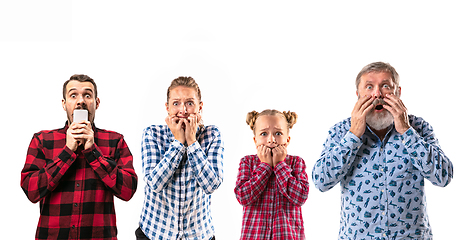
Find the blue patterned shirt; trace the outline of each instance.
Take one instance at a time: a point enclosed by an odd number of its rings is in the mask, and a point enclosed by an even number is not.
[[[212,238],[214,234],[214,229],[211,216],[211,194],[219,187],[223,180],[223,167],[222,163],[224,147],[220,132],[216,126],[207,126],[199,129],[196,135],[197,141],[189,146],[185,146],[175,138],[167,125],[153,125],[144,130],[142,140],[142,154],[145,189],[145,195],[140,222],[140,227],[147,237],[151,239],[177,239],[204,240]]]
[[[382,142],[368,127],[360,139],[349,131],[351,123],[349,118],[333,126],[329,131],[329,135],[324,145],[321,157],[314,166],[312,176],[316,187],[321,191],[326,191],[332,188],[339,182],[341,183],[341,221],[339,235],[339,239],[420,239],[432,239],[432,234],[426,209],[426,201],[424,187],[426,179],[435,185],[443,187],[450,183],[453,173],[453,165],[441,149],[430,125],[421,118],[409,115],[411,128],[402,135],[398,133],[392,125]]]

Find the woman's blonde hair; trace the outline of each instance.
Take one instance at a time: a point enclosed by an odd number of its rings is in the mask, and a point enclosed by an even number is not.
[[[289,131],[297,121],[298,116],[295,112],[287,111],[280,112],[280,111],[273,109],[267,109],[259,113],[256,111],[252,111],[248,113],[246,118],[246,122],[255,133],[255,124],[258,117],[267,115],[268,116],[273,116],[277,115],[281,116],[285,118],[287,123],[287,127],[288,127],[287,131]]]
[[[167,102],[169,101],[170,91],[179,86],[183,86],[191,88],[195,90],[199,101],[202,101],[201,94],[201,92],[198,85],[195,80],[191,77],[185,77],[181,76],[173,80],[168,88],[167,93]]]

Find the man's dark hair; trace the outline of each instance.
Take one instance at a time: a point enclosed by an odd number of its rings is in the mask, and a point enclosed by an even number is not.
[[[76,75],[72,75],[69,80],[65,81],[65,82],[63,85],[63,98],[65,101],[66,97],[66,88],[67,84],[71,81],[88,82],[92,83],[94,87],[94,94],[95,100],[97,97],[97,88],[96,84],[93,79],[86,75],[82,74],[74,74]]]

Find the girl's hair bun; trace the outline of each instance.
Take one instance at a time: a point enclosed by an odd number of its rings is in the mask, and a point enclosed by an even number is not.
[[[246,122],[250,127],[253,131],[254,129],[255,123],[257,118],[258,118],[259,113],[256,111],[252,111],[248,113],[246,118]]]
[[[284,111],[283,114],[285,117],[287,121],[289,129],[291,129],[293,126],[297,121],[298,115],[294,112],[288,111]]]
[[[291,129],[293,126],[297,121],[298,116],[295,112],[287,111],[281,112],[277,110],[273,109],[266,109],[259,113],[256,111],[252,111],[248,113],[246,118],[246,122],[250,127],[254,132],[254,130],[256,121],[259,116],[263,116],[268,115],[270,116],[279,115],[285,118],[287,122],[288,129]]]

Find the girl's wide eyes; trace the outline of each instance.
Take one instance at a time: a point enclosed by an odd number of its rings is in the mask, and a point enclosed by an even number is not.
[[[269,134],[266,132],[262,132],[261,131],[260,136],[266,136]],[[284,134],[281,132],[276,132],[275,135],[277,136],[281,136]]]

